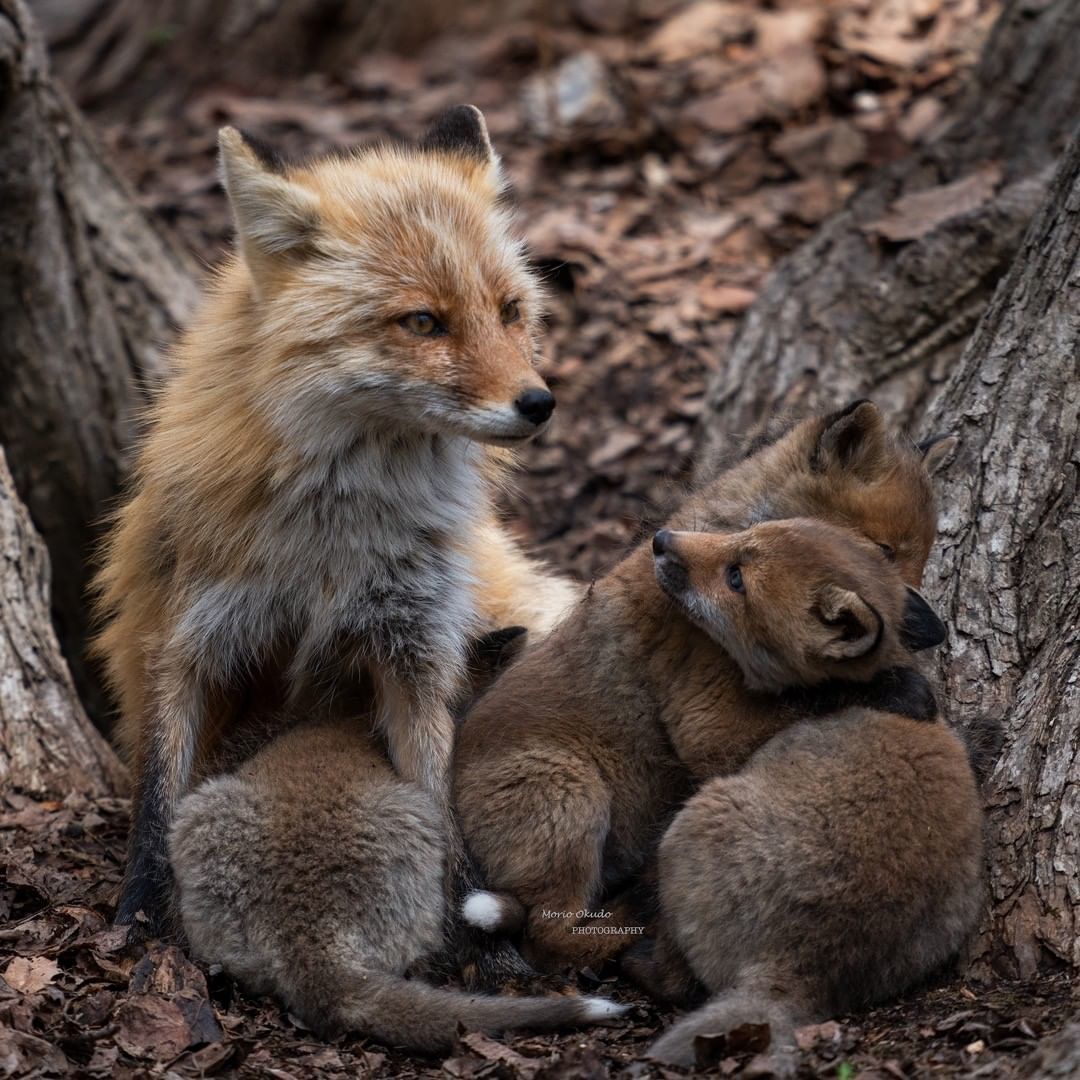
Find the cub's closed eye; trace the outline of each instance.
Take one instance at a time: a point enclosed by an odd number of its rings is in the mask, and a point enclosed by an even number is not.
[[[889,544],[879,543],[877,545],[884,555],[889,561],[895,561],[896,556],[894,550]]]
[[[399,325],[404,329],[419,336],[428,337],[440,336],[447,333],[446,327],[431,313],[426,311],[411,312],[398,320]]]
[[[500,311],[500,316],[503,323],[509,325],[518,321],[520,317],[520,313],[518,301],[514,300],[509,300],[502,304]]]
[[[726,575],[726,581],[729,588],[733,591],[739,593],[745,593],[745,588],[741,568],[736,564],[732,564],[727,568]]]

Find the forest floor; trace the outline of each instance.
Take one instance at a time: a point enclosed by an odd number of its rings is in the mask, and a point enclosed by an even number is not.
[[[999,8],[994,0],[791,0],[773,5],[573,0],[566,22],[509,24],[442,37],[416,56],[368,55],[346,73],[273,84],[272,92],[220,83],[204,86],[178,106],[145,101],[93,117],[145,204],[208,264],[218,259],[230,227],[214,164],[216,128],[232,122],[295,157],[385,137],[413,136],[445,106],[465,101],[480,105],[507,167],[533,256],[551,286],[552,309],[544,370],[559,400],[556,425],[524,455],[524,468],[506,509],[527,542],[585,580],[601,572],[676,500],[688,480],[707,377],[722,360],[737,323],[773,264],[846,199],[869,169],[900,157],[938,130]],[[127,807],[124,800],[37,802],[9,793],[0,805],[0,1076],[126,1077],[236,1075],[247,1077],[416,1076],[558,1078],[649,1074],[639,1057],[668,1015],[608,975],[601,990],[636,1006],[625,1023],[568,1035],[494,1040],[468,1033],[446,1061],[415,1060],[358,1039],[321,1044],[270,1001],[246,999],[221,973],[190,963],[175,947],[134,948],[107,924],[119,880]],[[897,1004],[802,1031],[800,1069],[806,1077],[1039,1076],[1039,1041],[1080,1009],[1065,975],[1030,983],[965,984],[947,980]],[[720,1075],[768,1075],[752,1039],[709,1047]],[[899,201],[874,228],[886,240],[932,227],[935,207]]]

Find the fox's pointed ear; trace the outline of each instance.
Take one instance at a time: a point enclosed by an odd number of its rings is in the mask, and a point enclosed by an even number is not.
[[[466,104],[453,107],[441,114],[431,125],[422,137],[419,144],[422,149],[435,152],[455,153],[472,158],[482,163],[497,165],[498,158],[492,146],[483,114],[476,106]]]
[[[289,181],[280,171],[280,164],[274,161],[265,150],[252,144],[234,127],[224,127],[219,134],[220,165],[223,183],[232,209],[240,246],[252,272],[257,276],[260,262],[268,258],[304,249],[309,245],[318,227],[318,198],[314,193]]]
[[[880,410],[870,400],[862,399],[825,418],[824,426],[819,436],[812,455],[812,465],[815,471],[824,472],[832,468],[852,471],[865,476],[873,475],[883,459],[886,442],[885,422]]]
[[[930,475],[935,474],[953,454],[960,442],[959,437],[953,434],[944,434],[930,437],[917,443],[916,448],[921,454],[924,466]]]
[[[946,640],[946,629],[942,621],[919,592],[908,586],[900,637],[902,642],[911,652],[938,646]]]
[[[862,657],[876,649],[883,635],[884,623],[878,612],[855,591],[829,584],[819,591],[815,611],[821,625],[819,653],[826,658],[836,660],[850,660]]]

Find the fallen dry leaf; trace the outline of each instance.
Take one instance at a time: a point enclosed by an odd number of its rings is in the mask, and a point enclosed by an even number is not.
[[[543,1067],[542,1061],[526,1057],[502,1043],[479,1032],[469,1032],[459,1037],[459,1043],[487,1062],[500,1064],[513,1069],[515,1074],[527,1080]]]
[[[60,968],[51,958],[40,956],[31,958],[15,957],[3,971],[4,980],[14,989],[25,994],[34,994],[48,986],[60,972]]]
[[[807,46],[795,46],[779,53],[763,66],[760,75],[760,89],[769,110],[774,115],[783,116],[807,109],[826,94],[827,80],[825,69],[815,50]]]
[[[771,1029],[768,1023],[759,1024],[745,1023],[725,1033],[697,1035],[694,1039],[695,1065],[698,1069],[709,1068],[718,1064],[727,1058],[737,1055],[762,1053],[768,1049],[771,1042]]]
[[[189,991],[183,991],[169,998],[153,994],[136,994],[121,1003],[116,1012],[117,1031],[116,1042],[124,1052],[135,1057],[167,1062],[189,1048],[216,1042],[224,1037],[208,1002]]]
[[[623,429],[612,432],[607,438],[589,457],[589,464],[591,469],[600,469],[623,457],[632,450],[641,445],[642,437],[638,432]]]
[[[647,51],[662,63],[672,64],[717,51],[725,44],[750,35],[754,27],[753,15],[747,7],[718,0],[699,0],[671,17],[653,33],[646,46]]]
[[[974,210],[986,202],[993,196],[1002,177],[1001,167],[992,163],[952,183],[902,196],[894,201],[883,216],[863,226],[866,231],[877,233],[895,242],[919,239],[946,221]]]
[[[842,1037],[843,1031],[840,1025],[835,1021],[831,1021],[803,1026],[796,1029],[794,1033],[797,1046],[801,1049],[806,1050],[812,1049],[820,1043],[838,1043]]]

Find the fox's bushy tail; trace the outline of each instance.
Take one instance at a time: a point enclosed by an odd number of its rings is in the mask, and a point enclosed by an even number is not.
[[[523,1028],[555,1030],[617,1018],[628,1008],[603,997],[519,997],[470,994],[456,990],[440,988],[384,972],[371,972],[354,976],[344,988],[332,1015],[301,1017],[316,1030],[328,1032],[354,1031],[372,1037],[385,1044],[418,1052],[437,1053],[450,1050],[459,1027],[489,1033]]]
[[[810,1019],[806,1010],[794,999],[782,998],[754,989],[736,987],[719,995],[675,1024],[650,1047],[648,1056],[664,1063],[692,1068],[696,1062],[695,1040],[699,1036],[724,1035],[746,1024],[769,1024],[772,1051],[781,1051],[792,1047],[794,1028]]]

